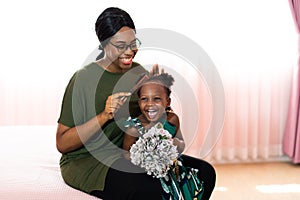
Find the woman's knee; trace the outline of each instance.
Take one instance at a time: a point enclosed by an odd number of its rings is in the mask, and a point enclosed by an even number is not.
[[[162,188],[159,179],[153,178],[150,176],[146,174],[140,174],[139,176],[138,174],[136,178],[132,177],[132,180],[130,181],[131,187],[129,190],[129,198],[127,199],[138,200],[142,199],[145,200],[152,200],[161,199],[162,195]]]

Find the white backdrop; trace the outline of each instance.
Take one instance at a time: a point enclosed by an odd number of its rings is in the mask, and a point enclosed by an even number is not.
[[[98,46],[98,41],[94,31],[94,24],[97,17],[106,7],[117,6],[127,11],[132,16],[137,29],[148,28],[161,28],[171,30],[182,34],[199,44],[207,53],[213,61],[222,79],[225,91],[226,101],[226,113],[222,135],[210,157],[217,160],[230,159],[268,158],[270,156],[281,156],[281,143],[289,95],[290,79],[296,56],[297,40],[293,22],[287,0],[276,1],[268,0],[229,0],[169,1],[153,0],[148,2],[138,1],[91,0],[87,1],[67,0],[60,1],[14,0],[0,3],[0,22],[1,26],[0,49],[1,58],[0,63],[0,125],[55,125],[59,114],[62,97],[65,87],[74,71],[80,68],[87,57]],[[197,156],[201,147],[204,136],[210,124],[210,106],[211,100],[209,94],[201,96],[204,89],[198,91],[201,98],[201,104],[208,117],[202,118],[200,122],[202,129],[187,151]],[[165,57],[153,56],[153,60],[138,55],[136,59],[141,63],[145,61],[165,65],[175,65],[171,58]],[[202,87],[195,83],[195,87]]]

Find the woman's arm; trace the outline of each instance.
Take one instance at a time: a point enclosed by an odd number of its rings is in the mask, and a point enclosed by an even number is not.
[[[79,148],[89,140],[106,122],[113,118],[116,111],[123,105],[130,93],[120,92],[122,93],[117,93],[110,96],[107,98],[104,111],[99,114],[85,123],[74,127],[69,127],[59,123],[57,127],[56,138],[56,145],[59,152],[63,153],[67,153],[71,151],[75,150]]]
[[[67,153],[71,151],[75,150],[79,148],[91,138],[108,120],[107,115],[106,117],[104,113],[102,113],[87,122],[81,125],[73,127],[69,127],[59,123],[57,127],[56,138],[56,145],[59,152],[63,153]]]

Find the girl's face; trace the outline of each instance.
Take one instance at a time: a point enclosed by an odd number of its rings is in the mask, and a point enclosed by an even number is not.
[[[164,86],[157,83],[149,82],[151,83],[147,83],[141,87],[140,92],[139,103],[140,109],[145,118],[148,122],[157,122],[162,116],[165,112],[165,108],[170,105],[170,98],[168,97],[165,89]]]
[[[109,71],[117,73],[123,73],[130,69],[132,65],[133,59],[136,53],[137,53],[136,42],[138,42],[136,38],[134,30],[128,27],[122,27],[109,41],[105,47],[105,53],[106,57],[111,63],[108,67]]]

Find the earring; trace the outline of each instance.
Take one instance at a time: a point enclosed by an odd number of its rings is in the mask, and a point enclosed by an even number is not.
[[[168,113],[172,113],[173,112],[173,108],[172,110],[171,106],[167,106],[165,109],[166,112]]]

